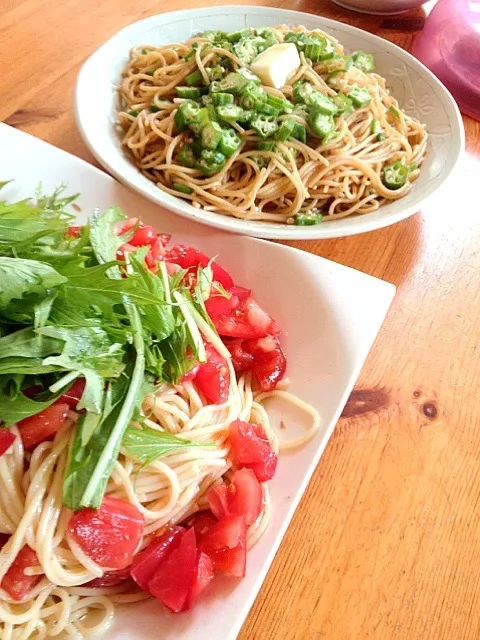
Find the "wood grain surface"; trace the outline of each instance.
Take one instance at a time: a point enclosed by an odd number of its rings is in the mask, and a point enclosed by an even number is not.
[[[466,117],[467,153],[461,168],[439,197],[414,216],[394,226],[376,232],[334,240],[290,243],[296,246],[393,282],[398,293],[378,338],[252,610],[239,636],[240,640],[478,640],[480,636],[480,345],[480,124]],[[75,78],[82,63],[102,42],[129,23],[159,12],[225,2],[185,0],[62,0],[0,0],[0,119],[96,164],[77,133],[72,112],[72,95]],[[393,17],[364,16],[343,10],[326,0],[277,0],[260,4],[314,13],[343,21],[378,34],[408,49],[425,19],[424,9]]]

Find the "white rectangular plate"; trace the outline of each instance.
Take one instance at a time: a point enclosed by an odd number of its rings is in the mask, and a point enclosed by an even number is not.
[[[1,191],[0,198],[10,200],[32,196],[40,180],[45,194],[63,182],[68,183],[68,193],[80,192],[78,219],[83,223],[96,207],[102,210],[116,203],[129,216],[137,216],[155,225],[158,231],[171,233],[177,241],[191,243],[211,255],[219,255],[219,260],[232,274],[237,283],[252,288],[260,304],[273,315],[285,332],[283,342],[287,354],[290,390],[317,408],[321,416],[320,429],[308,444],[290,453],[281,455],[277,473],[270,485],[273,508],[272,519],[264,536],[248,555],[246,578],[240,581],[217,578],[193,611],[178,615],[169,614],[155,601],[131,605],[119,611],[108,638],[118,640],[149,640],[153,638],[191,640],[233,640],[237,635],[262,583],[300,499],[319,460],[383,321],[395,292],[393,285],[308,253],[260,240],[228,234],[182,219],[129,191],[109,176],[83,161],[42,141],[0,123],[0,180],[16,179]],[[287,437],[296,436],[300,428],[307,428],[301,417],[287,412],[281,415],[288,425]],[[278,421],[278,407],[272,412]]]

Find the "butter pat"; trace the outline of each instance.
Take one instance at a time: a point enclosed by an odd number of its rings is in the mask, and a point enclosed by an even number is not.
[[[285,85],[288,77],[300,67],[301,63],[297,49],[294,43],[284,43],[271,46],[254,59],[250,66],[251,71],[259,77],[264,85],[279,89]]]

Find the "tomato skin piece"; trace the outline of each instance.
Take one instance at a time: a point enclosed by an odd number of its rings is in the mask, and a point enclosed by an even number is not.
[[[24,570],[33,567],[40,565],[36,553],[26,544],[19,552],[14,561],[3,578],[0,585],[14,600],[19,601],[26,597],[29,592],[36,586],[41,579],[42,575],[32,575],[34,576],[25,575]]]
[[[261,463],[267,456],[271,448],[270,444],[263,430],[255,429],[255,425],[237,419],[230,424],[229,433],[229,441],[235,458],[240,467],[253,463]]]
[[[208,492],[207,498],[211,510],[218,520],[221,520],[227,516],[235,512],[231,510],[230,505],[231,497],[225,484],[219,484]]]
[[[133,579],[144,591],[149,592],[149,582],[153,577],[157,569],[161,564],[178,546],[185,531],[184,527],[175,526],[166,530],[160,535],[153,539],[146,548],[134,556],[130,569],[130,574]]]
[[[134,233],[132,237],[129,242],[129,244],[135,247],[139,247],[149,245],[153,245],[157,239],[157,235],[154,228],[151,226],[145,226],[141,224]]]
[[[253,370],[254,360],[253,355],[245,349],[245,340],[239,339],[235,339],[224,342],[230,352],[234,369],[237,373],[241,373]]]
[[[203,269],[208,266],[210,259],[206,254],[193,247],[177,244],[167,251],[165,258],[168,262],[174,263],[185,269],[197,269],[200,265]],[[234,286],[233,280],[228,272],[219,264],[214,260],[211,265],[213,277],[214,281],[218,282],[227,290]]]
[[[251,340],[245,341],[243,348],[252,355],[253,359],[252,371],[262,391],[269,391],[275,389],[277,384],[285,375],[287,364],[286,356],[282,349],[278,337],[269,335],[257,340]]]
[[[82,226],[77,226],[73,225],[75,226],[69,226],[67,229],[67,233],[66,235],[71,237],[73,238],[77,238],[80,234],[82,230]]]
[[[234,549],[246,539],[246,523],[243,515],[232,514],[226,516],[216,524],[212,528],[203,538],[201,542],[201,550],[209,554],[213,552],[225,549]]]
[[[69,404],[57,402],[53,404],[48,408],[33,416],[24,419],[18,422],[18,427],[23,443],[25,449],[28,449],[47,439],[59,431],[63,427],[68,416],[69,408]]]
[[[16,435],[8,429],[0,427],[0,458],[8,450],[16,439]]]
[[[58,403],[65,403],[69,405],[70,409],[75,410],[83,394],[85,387],[85,378],[77,378],[70,388],[55,402]]]
[[[73,539],[81,548],[85,554],[100,566],[112,569],[123,569],[131,564],[135,551],[142,537],[144,528],[144,517],[137,508],[127,502],[106,496],[98,510],[88,508],[73,514],[70,519],[68,526],[68,532]]]
[[[243,515],[247,526],[251,525],[256,521],[262,510],[263,504],[263,492],[259,481],[254,471],[250,468],[242,468],[236,472],[229,487],[230,501],[230,508],[232,513]]]
[[[126,580],[130,578],[130,567],[127,567],[121,570],[111,571],[105,572],[103,576],[94,579],[87,583],[81,586],[92,588],[109,587],[117,586]]]
[[[206,553],[199,551],[197,558],[197,565],[192,586],[185,605],[185,609],[190,608],[214,578],[213,563],[210,557]]]
[[[232,448],[232,452],[238,466],[252,469],[260,482],[264,482],[271,479],[275,473],[278,460],[277,454],[272,450],[263,428],[258,425],[252,425],[237,419],[231,423],[229,431],[229,442]]]
[[[197,550],[195,530],[191,527],[183,535],[178,546],[161,564],[156,570],[148,585],[149,592],[172,611],[177,612],[184,610],[187,606],[192,587],[197,577]]]
[[[230,576],[241,578],[245,577],[246,567],[246,539],[233,549],[224,549],[213,552],[210,555],[215,570]]]
[[[230,299],[220,294],[213,294],[205,302],[205,307],[208,314],[212,320],[220,316],[233,312],[240,304],[240,299],[236,296],[232,295]]]
[[[210,343],[206,343],[205,347],[207,354],[207,362],[200,364],[198,370],[194,379],[196,384],[208,400],[214,404],[221,404],[227,401],[229,396],[230,380],[230,371],[226,360],[221,356],[218,353]]]
[[[200,365],[197,363],[188,371],[181,376],[179,381],[182,383],[185,382],[194,380],[198,372]]]
[[[252,339],[264,337],[269,334],[274,335],[278,335],[282,332],[276,323],[258,304],[251,296],[243,300],[237,309],[231,313],[225,314],[212,318],[216,329],[220,336],[230,338]]]

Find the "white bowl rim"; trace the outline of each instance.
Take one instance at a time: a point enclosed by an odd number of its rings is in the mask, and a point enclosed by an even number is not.
[[[465,132],[460,111],[452,95],[433,73],[411,54],[390,41],[353,26],[314,14],[278,8],[246,5],[227,5],[229,14],[238,13],[278,17],[279,22],[302,24],[302,18],[318,20],[318,27],[328,31],[328,28],[344,30],[383,46],[399,58],[404,58],[428,79],[444,97],[444,103],[452,128],[452,150],[441,171],[425,190],[424,195],[394,213],[388,211],[388,204],[380,209],[386,214],[377,219],[375,213],[353,216],[319,225],[303,227],[283,224],[244,220],[195,208],[180,199],[165,193],[150,183],[154,189],[149,190],[145,184],[136,184],[134,178],[129,179],[116,165],[115,156],[119,155],[117,149],[111,159],[94,142],[95,136],[91,134],[91,124],[82,115],[83,85],[88,81],[89,70],[94,69],[96,59],[117,40],[125,39],[131,31],[162,24],[172,16],[176,19],[189,19],[208,15],[219,6],[209,6],[198,9],[187,9],[157,14],[127,25],[107,40],[85,61],[77,77],[74,94],[74,111],[77,127],[84,142],[94,156],[108,171],[129,188],[183,217],[226,231],[260,238],[292,240],[311,239],[327,239],[350,236],[377,230],[394,224],[416,213],[451,177],[465,150]],[[132,172],[146,181],[148,180],[132,165]]]

